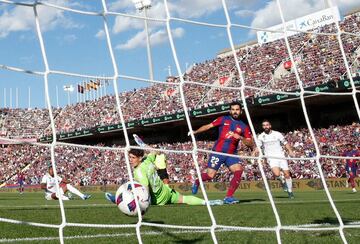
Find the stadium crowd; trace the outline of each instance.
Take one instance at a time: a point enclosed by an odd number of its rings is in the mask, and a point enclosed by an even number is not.
[[[127,181],[127,171],[123,152],[115,147],[111,150],[107,150],[95,148],[86,148],[62,145],[55,148],[56,156],[57,172],[77,185],[120,184]],[[0,147],[0,161],[2,165],[0,172],[1,183],[16,184],[16,175],[18,169],[24,169],[27,184],[38,184],[43,174],[47,171],[46,162],[50,160],[50,151],[48,146],[26,145],[9,145]],[[347,143],[351,143],[359,149],[360,123],[354,123],[346,126],[332,126],[328,128],[316,129],[314,132],[322,155],[330,155],[341,156]],[[167,153],[168,171],[171,182],[191,182],[194,175],[194,163],[190,153]],[[315,156],[315,148],[308,129],[299,129],[285,134],[287,141],[293,146],[298,157],[310,158]],[[304,159],[297,161],[290,161],[289,166],[293,177],[299,179],[308,179],[319,178],[319,174],[315,160]],[[321,163],[325,176],[329,178],[345,176],[345,167],[341,160],[337,159],[322,158]],[[244,160],[245,171],[242,179],[251,180],[261,180],[261,176],[257,162]],[[150,145],[154,147],[183,151],[192,151],[192,142],[179,143],[170,144],[162,144]],[[215,179],[221,182],[227,182],[231,176],[226,167],[222,167]],[[198,154],[198,165],[204,170],[207,160],[207,154],[202,152]],[[211,150],[213,141],[198,141],[198,148]],[[274,179],[271,171],[267,164],[263,164],[268,179]],[[240,154],[249,156],[251,152],[247,149],[239,148]],[[105,146],[101,144],[96,146]]]
[[[286,70],[282,67],[289,57],[284,40],[279,40],[262,45],[254,44],[240,48],[237,52],[237,56],[246,86],[245,97],[265,95],[269,92],[260,92],[250,88],[252,87],[283,91],[290,91],[299,88],[292,68]],[[304,87],[322,84],[329,82],[336,85],[336,81],[347,77],[344,63],[337,37],[333,35],[323,35],[299,33],[289,38],[290,47],[294,55],[297,69]],[[225,87],[240,87],[240,78],[233,55],[219,57],[196,64],[186,71],[184,75],[184,80],[200,83],[198,84],[188,83],[184,85],[184,92],[186,104],[189,109],[205,107],[241,99],[240,91],[225,89]],[[179,77],[170,77],[162,84],[154,84],[150,86],[132,91],[123,92],[119,94],[124,117],[126,121],[159,116],[183,111],[178,85]],[[53,110],[53,114],[57,133],[79,130],[104,125],[120,123],[116,105],[115,95],[107,95],[95,100],[88,101]],[[41,136],[51,134],[50,121],[48,109],[0,109],[0,116],[1,133],[12,138],[22,137],[29,138],[37,138]],[[354,35],[342,34],[341,37],[346,57],[352,70],[359,70],[355,66],[360,63],[359,50],[360,38]],[[345,17],[340,23],[340,29],[346,33],[360,34],[360,12],[356,12]],[[336,27],[332,24],[313,30],[319,33],[336,33]],[[201,85],[201,83],[219,85],[224,88],[214,88]],[[360,75],[355,71],[353,75]]]

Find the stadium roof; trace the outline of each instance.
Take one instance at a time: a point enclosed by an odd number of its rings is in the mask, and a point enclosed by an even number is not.
[[[257,45],[256,44],[258,43],[256,39],[255,40],[249,41],[242,44],[236,45],[234,46],[235,50],[238,50],[247,46]],[[231,54],[230,52],[232,51],[230,47],[220,50],[217,54],[217,56],[226,56]],[[356,8],[354,8],[346,13],[345,12],[344,17],[346,17],[352,14],[360,12],[360,7]]]

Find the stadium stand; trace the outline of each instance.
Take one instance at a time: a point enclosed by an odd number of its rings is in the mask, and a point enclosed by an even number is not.
[[[301,79],[305,87],[328,83],[335,86],[336,82],[347,77],[339,46],[335,36],[305,34],[301,33],[288,38]],[[284,63],[290,61],[287,52],[283,39],[261,45],[255,44],[237,50],[237,55],[244,77],[246,86],[271,89],[275,91],[292,91],[299,88],[292,68],[284,69]],[[163,84],[156,84],[132,91],[119,93],[125,119],[127,121],[176,113],[183,110],[180,97],[176,87],[170,85],[171,83],[180,81],[178,77],[173,77]],[[115,96],[107,95],[98,99],[75,104],[54,110],[55,124],[58,133],[81,130],[92,127],[121,123],[117,114]],[[50,122],[47,109],[35,109],[0,109],[1,118],[0,123],[2,133],[11,138],[37,138],[41,136],[51,134]],[[233,55],[219,57],[196,64],[184,74],[184,80],[209,84],[221,84],[225,87],[238,87],[240,83]],[[184,89],[187,106],[191,109],[211,106],[231,102],[240,98],[240,92],[234,90],[218,89],[192,84],[185,84]],[[359,70],[360,64],[360,38],[353,35],[343,34],[341,36],[348,61],[354,76],[360,76]],[[360,12],[355,12],[345,17],[340,26],[343,31],[355,34],[360,34]],[[268,93],[257,91],[253,89],[246,89],[245,93],[247,97],[267,95]],[[335,29],[334,25],[328,25],[316,30],[317,32],[334,33]]]
[[[111,150],[86,149],[77,147],[67,146],[58,146],[56,149],[56,156],[58,171],[60,175],[62,175],[77,185],[95,185],[120,184],[127,181],[125,161],[123,154],[117,151]],[[38,184],[41,177],[46,170],[46,163],[50,158],[50,153],[48,147],[43,147],[31,145],[8,145],[0,148],[0,160],[2,163],[0,170],[0,179],[2,179],[10,184],[16,182],[16,177],[12,179],[11,177],[18,168],[24,169],[27,176],[26,183],[35,185]],[[343,126],[331,126],[328,128],[322,128],[314,131],[321,150],[322,155],[335,155],[340,156],[344,150],[347,143],[351,143],[359,149],[360,123],[352,123],[354,124]],[[192,158],[190,154],[181,154],[167,153],[168,165],[168,172],[170,176],[171,182],[187,182],[191,181],[194,168]],[[301,157],[312,157],[315,153],[315,149],[307,129],[300,129],[286,133],[285,137],[295,149],[297,155]],[[309,179],[320,178],[314,161],[310,160],[301,160],[299,161],[290,161],[289,166],[294,178],[301,179]],[[321,161],[326,178],[341,177],[345,177],[345,168],[341,160],[331,159],[322,159]],[[257,162],[251,163],[250,161],[245,163],[245,171],[243,178],[249,180],[261,180]],[[167,143],[152,145],[152,147],[181,150],[192,150],[192,142],[185,142],[183,143]],[[215,181],[228,182],[230,177],[226,167],[220,169]],[[213,143],[212,141],[198,141],[198,148],[211,150]],[[202,167],[205,167],[207,160],[207,155],[204,153],[199,153],[199,162]],[[264,164],[267,176],[270,179],[274,178],[267,164]],[[250,152],[240,148],[241,154],[250,156]]]

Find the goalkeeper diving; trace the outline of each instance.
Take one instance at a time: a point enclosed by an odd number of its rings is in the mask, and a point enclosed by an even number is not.
[[[198,197],[192,196],[183,195],[173,189],[168,185],[169,179],[168,174],[166,168],[166,159],[164,154],[149,153],[149,154],[144,156],[144,151],[140,149],[131,149],[129,152],[129,157],[130,163],[133,168],[134,176],[134,180],[146,187],[150,194],[151,198],[151,204],[154,205],[179,204],[198,205],[205,205],[206,201]],[[115,195],[107,192],[105,195],[106,199],[114,203],[115,203]],[[220,205],[224,204],[222,200],[210,200],[209,203],[211,205]]]

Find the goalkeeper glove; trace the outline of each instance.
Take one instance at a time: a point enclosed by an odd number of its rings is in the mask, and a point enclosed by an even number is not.
[[[161,155],[157,155],[154,163],[157,170],[158,169],[166,169],[166,164],[165,155],[163,154],[159,154]]]
[[[168,179],[169,179],[169,177],[166,168],[166,164],[165,155],[163,154],[159,154],[161,155],[157,155],[154,163],[157,170],[157,172],[161,180]]]

